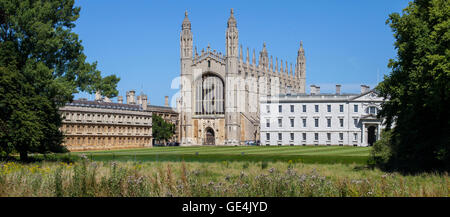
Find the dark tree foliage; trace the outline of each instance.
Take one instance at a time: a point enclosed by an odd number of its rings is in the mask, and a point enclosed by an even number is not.
[[[161,117],[153,113],[152,118],[152,136],[155,140],[159,142],[163,141],[165,142],[171,138],[174,134],[175,128],[174,124],[169,123],[167,122]]]
[[[417,0],[410,3],[408,7],[404,9],[402,14],[392,13],[386,23],[392,28],[396,40],[395,44],[398,54],[395,60],[391,59],[388,66],[393,70],[377,88],[381,95],[389,100],[384,103],[380,115],[387,119],[387,130],[390,131],[388,145],[390,150],[384,153],[389,153],[389,159],[384,166],[391,169],[409,172],[432,171],[449,171],[450,167],[449,157],[450,153],[450,121],[449,117],[450,109],[449,105],[450,87],[450,0]]]
[[[96,63],[91,64],[86,62],[86,57],[83,53],[83,48],[77,34],[73,33],[74,23],[79,17],[80,7],[74,7],[74,0],[0,0],[0,154],[20,153],[21,160],[26,160],[29,153],[61,152],[66,150],[61,144],[64,137],[59,129],[61,125],[61,118],[58,112],[60,107],[73,100],[73,94],[82,91],[92,93],[99,89],[104,96],[113,97],[117,95],[116,85],[120,79],[113,75],[102,78],[100,71],[96,69]]]

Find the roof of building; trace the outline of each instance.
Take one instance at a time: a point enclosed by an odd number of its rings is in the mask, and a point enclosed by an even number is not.
[[[148,105],[146,110],[148,111],[157,112],[161,112],[174,113],[178,113],[174,108],[167,106]]]
[[[333,93],[319,93],[317,94],[303,93],[281,94],[274,96],[263,98],[262,97],[260,101],[274,101],[272,100],[281,101],[287,100],[289,101],[299,99],[308,100],[308,101],[312,100],[313,101],[320,100],[341,101],[353,100],[360,97],[373,92],[374,93],[378,95],[379,93],[374,89],[373,89],[363,93],[343,93],[339,94]]]
[[[74,100],[70,103],[65,104],[68,106],[85,107],[97,108],[110,109],[128,110],[135,111],[141,111],[143,110],[141,106],[136,104],[126,104],[109,102],[99,101],[78,100],[77,100]]]

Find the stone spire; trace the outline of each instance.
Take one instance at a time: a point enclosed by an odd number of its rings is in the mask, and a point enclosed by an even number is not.
[[[278,68],[279,70],[278,65],[278,59],[276,56],[276,63],[275,72],[278,72]]]
[[[283,67],[283,62],[281,58],[280,61],[280,73],[282,74],[284,72]]]
[[[191,30],[191,24],[188,18],[188,15],[186,10],[185,15],[185,17],[182,23],[182,30],[180,38],[180,42],[181,56],[182,59],[192,59],[193,55],[193,36]]]
[[[296,65],[295,69],[296,68],[295,74],[296,78],[300,80],[300,93],[305,93],[306,77],[306,61],[305,54],[302,41],[300,41],[300,47],[298,51],[297,61]]]
[[[185,17],[182,23],[182,30],[189,29],[190,31],[191,27],[191,24],[188,18],[188,13],[189,12],[185,11]]]
[[[256,57],[255,53],[255,49],[253,49],[252,63],[254,65],[256,65],[256,58],[255,55]]]
[[[265,68],[269,67],[268,66],[268,53],[267,51],[265,41],[263,44],[263,48],[261,52],[260,51],[259,61],[259,65],[261,65]]]
[[[289,74],[292,75],[293,75],[292,67],[292,63],[290,63],[290,70]]]
[[[271,54],[270,61],[270,71],[273,71],[273,58]]]
[[[231,8],[230,15],[230,16],[227,23],[228,24],[228,28],[233,27],[237,27],[237,23],[235,17],[234,18],[234,13],[233,8]]]
[[[236,57],[237,59],[238,51],[238,32],[237,27],[236,20],[234,17],[233,9],[231,9],[231,13],[227,23],[226,38],[226,45],[227,51],[226,53],[228,57]]]
[[[249,64],[249,49],[247,46],[246,59],[246,63]]]
[[[285,64],[286,63],[285,67],[286,65],[285,72],[287,75],[288,73],[288,62],[286,60]]]
[[[305,64],[306,60],[305,58],[305,54],[302,41],[300,41],[300,46],[298,52],[296,67],[296,71],[295,72],[297,77],[304,77],[305,69]]]
[[[243,50],[242,52],[243,48],[241,47],[243,47],[241,43],[240,50],[240,60],[242,63],[243,59]]]

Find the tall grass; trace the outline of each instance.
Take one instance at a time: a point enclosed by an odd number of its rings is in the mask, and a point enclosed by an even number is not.
[[[0,196],[39,196],[50,197],[54,196],[85,197],[129,197],[152,196],[160,197],[183,196],[220,196],[257,196],[285,197],[294,196],[319,197],[382,197],[389,196],[412,197],[419,196],[434,197],[438,196],[449,197],[449,185],[448,174],[438,174],[428,173],[412,176],[407,176],[396,173],[384,173],[380,170],[363,168],[355,164],[351,165],[337,164],[304,164],[298,161],[280,162],[230,162],[226,161],[209,163],[189,162],[96,162],[85,158],[73,164],[50,162],[43,162],[31,164],[20,164],[12,162],[0,163]]]

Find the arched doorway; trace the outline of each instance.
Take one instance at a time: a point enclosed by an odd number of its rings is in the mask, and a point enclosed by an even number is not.
[[[215,145],[215,134],[213,129],[209,127],[207,129],[206,127],[205,134],[204,145]]]
[[[368,129],[368,141],[367,141],[369,145],[369,146],[373,146],[374,142],[375,144],[376,138],[376,127],[374,126],[369,126]]]

